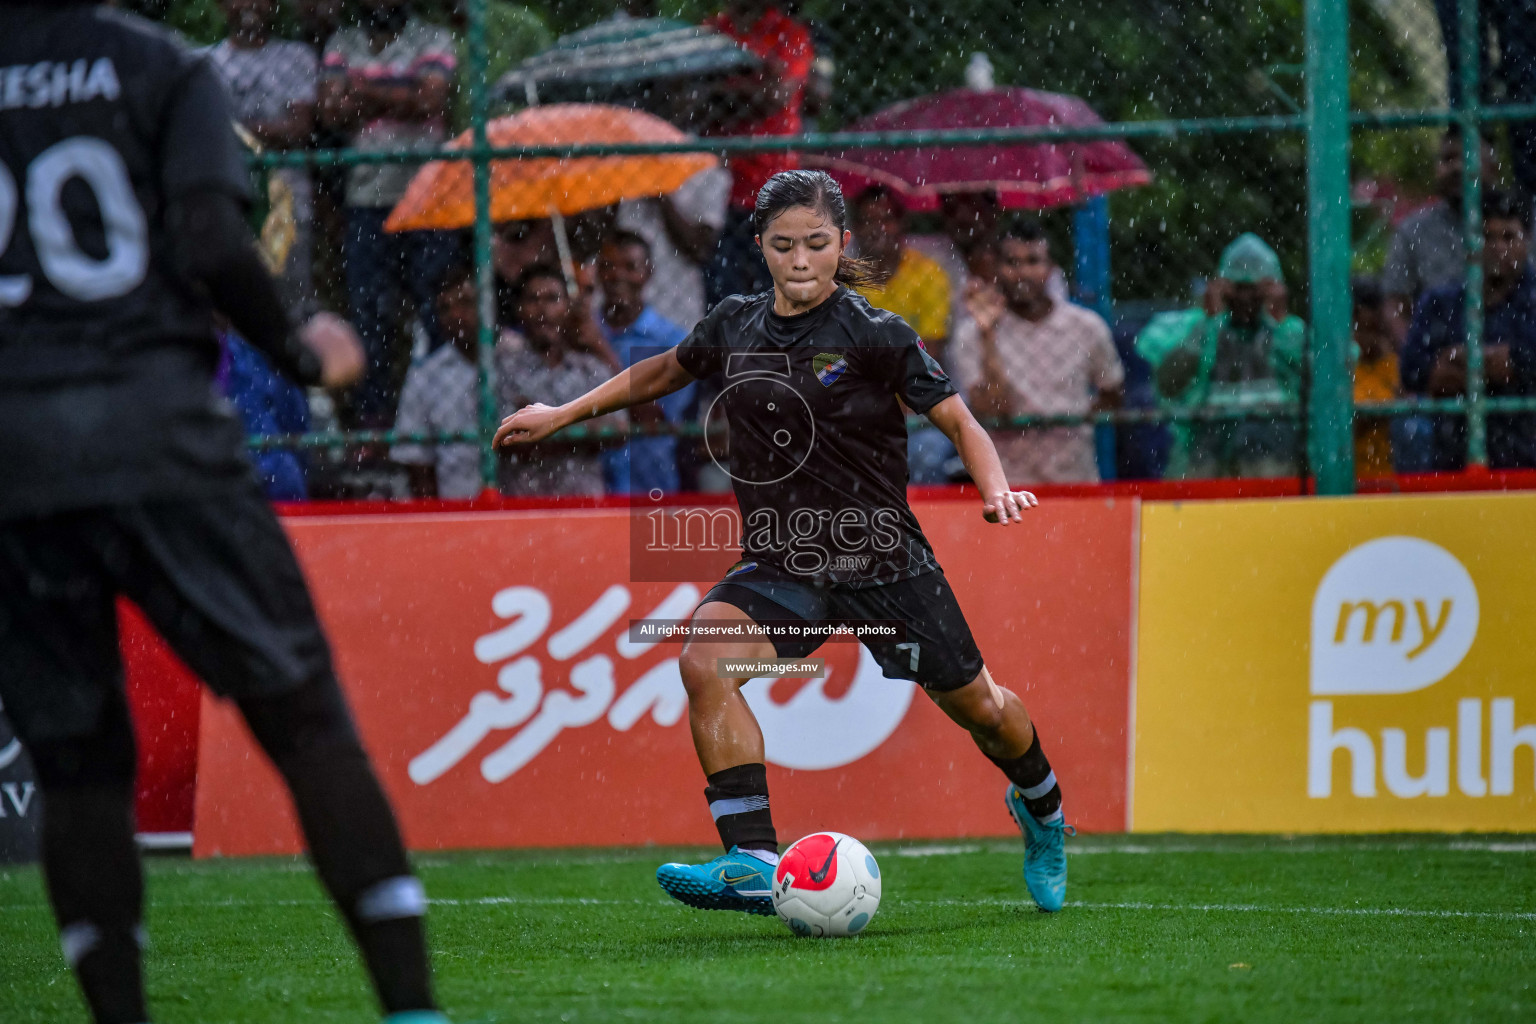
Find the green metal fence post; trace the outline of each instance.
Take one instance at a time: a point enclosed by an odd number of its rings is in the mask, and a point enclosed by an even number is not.
[[[1482,40],[1477,0],[1460,0],[1458,11],[1460,105],[1456,112],[1461,135],[1463,162],[1463,218],[1466,258],[1464,320],[1467,414],[1467,462],[1469,466],[1487,466],[1483,334],[1484,305],[1482,252],[1483,242],[1481,179],[1482,138],[1479,115],[1481,110],[1480,81]]]
[[[488,146],[486,134],[487,108],[485,89],[485,71],[488,61],[485,31],[486,0],[467,0],[468,67],[460,70],[468,76],[470,117],[476,154],[473,158],[474,218],[473,230],[476,289],[478,301],[479,435],[482,480],[485,488],[495,489],[497,481],[497,457],[492,443],[498,420],[495,375],[496,308],[492,251],[489,158],[482,153]]]
[[[1346,494],[1354,492],[1352,425],[1353,403],[1349,347],[1351,343],[1349,160],[1348,31],[1346,0],[1306,0],[1306,56],[1309,272],[1311,291],[1311,370],[1307,430],[1309,459],[1319,494]]]

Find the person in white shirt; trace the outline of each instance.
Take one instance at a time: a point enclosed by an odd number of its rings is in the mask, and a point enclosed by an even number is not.
[[[995,277],[996,248],[1001,229],[1002,208],[993,192],[947,193],[942,200],[942,231],[938,233],[908,235],[907,244],[937,262],[944,271],[950,283],[950,310],[949,337],[954,338],[969,315],[965,299],[972,279],[989,281]],[[1047,290],[1053,300],[1062,303],[1069,301],[1066,279],[1062,269],[1053,263],[1052,273],[1047,283]],[[937,357],[947,370],[954,370],[946,353]]]
[[[973,411],[980,418],[1004,419],[1031,414],[1084,414],[1121,405],[1125,375],[1106,322],[1093,311],[1053,298],[1047,285],[1056,269],[1045,234],[1037,222],[1027,221],[1009,230],[998,244],[997,286],[972,279],[967,294],[968,319],[961,324],[951,347],[955,378]],[[1098,482],[1091,425],[1035,429],[990,431],[1009,482]]]
[[[474,433],[478,426],[478,313],[474,271],[467,263],[450,268],[437,298],[438,320],[447,342],[410,367],[398,406],[395,427],[396,433]],[[391,460],[406,467],[412,497],[462,499],[475,497],[483,490],[479,448],[473,443],[432,444],[403,441],[391,447]]]
[[[732,180],[729,171],[719,166],[693,174],[676,192],[656,198],[624,201],[617,205],[616,226],[640,235],[650,247],[653,274],[642,295],[644,302],[660,316],[689,330],[700,321],[706,312],[704,266],[712,256],[724,223]]]

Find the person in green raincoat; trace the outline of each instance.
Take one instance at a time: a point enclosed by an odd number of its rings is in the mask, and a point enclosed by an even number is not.
[[[1203,307],[1156,315],[1136,338],[1136,351],[1151,364],[1160,402],[1166,409],[1237,408],[1300,400],[1307,325],[1286,311],[1286,293],[1279,258],[1256,234],[1245,233],[1230,244],[1221,255],[1216,277],[1207,286]],[[1174,444],[1167,477],[1185,479],[1230,476],[1283,476],[1300,472],[1300,434],[1294,419],[1261,418],[1178,422],[1173,427]]]

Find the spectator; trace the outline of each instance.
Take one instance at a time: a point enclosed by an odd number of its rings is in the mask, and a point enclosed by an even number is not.
[[[445,141],[457,48],[450,30],[414,17],[407,0],[360,0],[363,26],[341,28],[326,47],[320,97],[321,119],[330,127],[354,131],[349,144],[364,152],[437,148]],[[345,276],[353,317],[369,353],[369,367],[354,397],[354,418],[362,426],[381,427],[389,423],[395,396],[394,373],[405,291],[410,295],[433,348],[440,339],[433,305],[443,272],[456,255],[457,239],[447,232],[385,233],[384,222],[418,168],[413,164],[381,163],[356,165],[349,171],[346,193]]]
[[[726,220],[732,175],[723,167],[716,167],[694,174],[676,192],[652,199],[620,202],[617,209],[616,226],[640,235],[650,247],[653,271],[644,294],[644,302],[664,318],[689,330],[706,314],[704,269],[716,247]]]
[[[885,280],[883,285],[860,288],[860,293],[873,305],[898,314],[916,331],[931,355],[943,362],[948,336],[950,316],[949,282],[943,270],[936,261],[907,245],[905,211],[891,190],[883,185],[874,185],[861,192],[854,202],[854,229],[859,255],[872,261]]]
[[[1528,261],[1529,206],[1519,196],[1491,190],[1484,199],[1484,278],[1483,369],[1487,395],[1494,396],[1531,394],[1536,376],[1536,280]],[[1465,284],[1428,291],[1416,308],[1402,356],[1402,387],[1409,393],[1439,398],[1459,396],[1466,391]],[[1489,466],[1500,469],[1536,467],[1536,418],[1529,414],[1494,414],[1487,417],[1487,453]],[[1458,470],[1466,465],[1466,421],[1464,416],[1434,416],[1434,470]]]
[[[517,285],[517,307],[521,333],[510,335],[498,349],[498,387],[503,397],[502,407],[510,411],[535,403],[557,406],[575,399],[608,379],[612,369],[602,358],[582,349],[572,325],[572,304],[562,271],[543,263],[525,270]],[[514,495],[599,495],[604,493],[601,449],[606,443],[593,440],[551,440],[520,447],[502,463],[502,491]],[[625,426],[622,413],[589,422],[588,429]]]
[[[345,307],[347,301],[342,281],[341,253],[344,236],[342,217],[346,174],[344,168],[332,165],[314,168],[310,173],[313,185],[315,218],[311,230],[316,242],[312,252],[313,275],[322,306]],[[295,11],[299,41],[309,46],[318,54],[322,53],[342,23],[345,5],[344,0],[298,0]],[[349,135],[327,124],[323,118],[316,117],[310,144],[319,149],[337,149],[347,146]]]
[[[630,230],[643,237],[651,246],[653,271],[643,298],[660,316],[690,330],[706,313],[706,268],[713,257],[727,218],[732,176],[724,166],[695,173],[677,192],[652,200],[618,203],[614,228]],[[694,491],[729,492],[732,483],[710,456],[707,446],[697,438],[678,441],[679,489]],[[718,382],[700,382],[694,389],[698,405],[706,408]]]
[[[315,51],[303,43],[272,38],[277,0],[220,0],[228,31],[227,37],[209,49],[209,58],[228,85],[235,116],[265,150],[278,151],[304,148],[310,144],[314,128],[318,62]],[[268,180],[271,206],[284,228],[280,244],[270,247],[280,259],[277,275],[282,301],[295,322],[306,319],[318,309],[312,274],[314,204],[310,177],[304,168],[291,167],[272,170]]]
[[[514,328],[519,326],[516,284],[524,271],[536,264],[549,264],[569,273],[568,288],[573,286],[569,337],[577,349],[599,356],[616,372],[624,368],[603,337],[596,321],[600,311],[595,264],[604,239],[615,230],[616,204],[587,210],[564,219],[570,264],[562,260],[553,222],[545,218],[509,222],[493,237],[493,258],[497,279],[498,321]]]
[[[1152,367],[1160,402],[1175,408],[1240,410],[1257,405],[1299,400],[1306,338],[1306,324],[1286,312],[1283,277],[1278,257],[1258,236],[1246,232],[1227,247],[1221,257],[1216,278],[1207,285],[1203,308],[1161,314],[1153,318],[1137,337],[1136,348]],[[1176,478],[1289,475],[1299,471],[1298,430],[1291,418],[1262,417],[1176,423],[1168,476]]]
[[[1536,104],[1536,23],[1529,0],[1479,0],[1479,12],[1482,20],[1480,54],[1482,66],[1479,77],[1485,93],[1484,102],[1496,102],[1492,97],[1489,58],[1489,27],[1496,34],[1499,57],[1495,73],[1504,86],[1504,100],[1509,103]],[[1509,121],[1509,132],[1516,183],[1528,202],[1536,197],[1536,123],[1526,117]],[[1449,100],[1453,108],[1461,107],[1459,0],[1434,0],[1446,50]]]
[[[1384,297],[1379,282],[1363,277],[1353,284],[1353,336],[1356,348],[1356,360],[1353,373],[1353,398],[1356,403],[1389,401],[1400,397],[1398,355],[1386,318]],[[1362,415],[1356,415],[1354,444],[1356,475],[1363,478],[1384,477],[1394,472],[1391,418]]]
[[[617,230],[604,242],[596,265],[603,298],[600,331],[624,367],[674,347],[687,336],[688,330],[663,316],[643,298],[653,273],[651,252],[646,239],[635,233]],[[603,452],[605,486],[610,493],[648,494],[652,492],[676,493],[679,488],[678,444],[676,436],[636,437],[623,447]],[[694,405],[697,387],[693,384],[656,402],[630,408],[632,422],[649,427],[685,423]]]
[[[559,253],[552,222],[548,218],[510,221],[497,225],[492,239],[492,256],[496,279],[498,320],[503,326],[516,327],[516,285],[525,271],[537,264],[558,265]]]
[[[1029,414],[1084,414],[1120,406],[1125,376],[1107,324],[1094,311],[1052,298],[1047,286],[1056,267],[1040,224],[1028,220],[1010,230],[999,244],[996,287],[979,279],[970,282],[967,299],[970,316],[960,327],[952,351],[957,383],[977,416],[1002,419]],[[1092,425],[1025,430],[998,430],[990,432],[1010,483],[1099,482]]]
[[[215,376],[216,388],[233,404],[248,435],[300,434],[309,431],[309,411],[304,391],[276,372],[263,354],[230,329],[219,332],[220,360]],[[257,477],[267,498],[276,501],[299,501],[308,498],[305,457],[296,449],[275,449],[252,453]]]
[[[784,12],[773,0],[729,0],[724,11],[706,20],[705,25],[726,34],[763,59],[763,70],[720,83],[701,114],[703,134],[759,136],[794,135],[803,131],[802,112],[805,88],[814,56],[809,28]],[[758,189],[775,173],[799,167],[797,155],[786,152],[741,155],[728,162],[733,177],[730,206],[716,252],[706,271],[707,303],[711,306],[730,294],[763,292],[772,286],[766,265],[755,243],[752,214]]]
[[[1460,128],[1451,128],[1442,136],[1435,172],[1435,201],[1404,219],[1393,234],[1382,276],[1388,322],[1397,346],[1402,346],[1415,305],[1426,290],[1454,285],[1464,279],[1466,267],[1462,197],[1464,164]],[[1484,144],[1483,168],[1494,164],[1491,148]]]
[[[944,194],[941,209],[941,233],[909,235],[906,242],[913,248],[937,262],[949,280],[951,321],[947,330],[948,337],[957,336],[959,326],[968,315],[966,297],[970,281],[975,277],[988,282],[994,281],[997,246],[1001,230],[1002,209],[995,195],[992,191]],[[1058,266],[1053,272],[1049,286],[1051,296],[1056,302],[1067,302],[1068,296],[1064,274]]]
[[[457,263],[445,275],[436,304],[438,321],[446,342],[410,368],[401,395],[394,429],[401,434],[474,433],[479,429],[478,304],[473,266]],[[470,443],[429,444],[407,442],[394,444],[390,458],[406,467],[412,497],[453,499],[472,498],[483,488],[479,447]]]
[[[854,226],[859,255],[874,262],[885,281],[882,285],[862,287],[859,292],[873,305],[899,314],[918,334],[926,349],[937,359],[944,363],[950,331],[950,283],[939,263],[907,244],[904,210],[890,189],[877,184],[862,191],[854,202]],[[946,483],[952,474],[962,470],[954,447],[938,428],[925,423],[910,432],[908,440],[909,479],[912,484],[928,485]]]

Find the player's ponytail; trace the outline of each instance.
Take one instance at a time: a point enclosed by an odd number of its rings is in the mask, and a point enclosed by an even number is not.
[[[878,267],[873,261],[863,257],[852,257],[845,253],[840,256],[834,280],[838,283],[857,288],[883,286],[891,275]]]
[[[773,220],[791,208],[808,207],[827,217],[834,225],[840,239],[847,226],[848,217],[844,195],[836,180],[823,171],[793,170],[774,174],[758,191],[753,217],[754,230],[761,236]],[[882,272],[872,260],[850,256],[845,252],[840,256],[834,279],[837,283],[857,288],[879,286],[889,278],[889,274]]]

